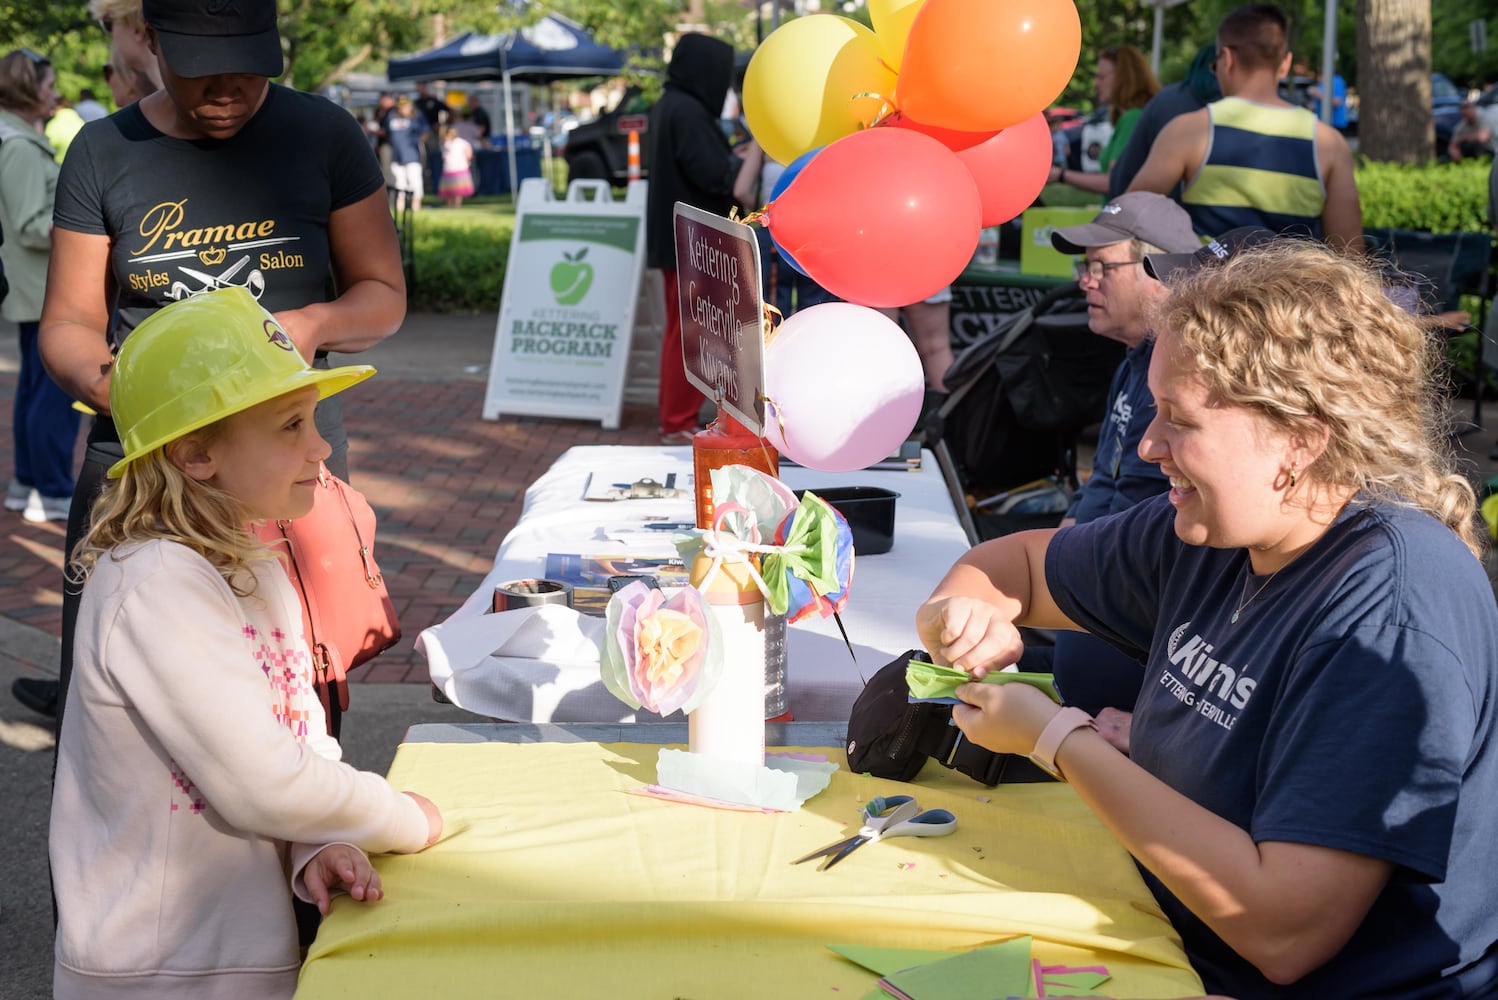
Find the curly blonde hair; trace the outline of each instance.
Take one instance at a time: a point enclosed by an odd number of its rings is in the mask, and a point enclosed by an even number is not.
[[[1318,424],[1329,432],[1326,448],[1304,473],[1313,484],[1355,489],[1369,496],[1424,510],[1446,524],[1480,558],[1483,545],[1474,517],[1477,502],[1471,485],[1457,472],[1449,434],[1451,420],[1438,374],[1439,347],[1414,318],[1388,297],[1373,263],[1339,255],[1321,244],[1288,239],[1240,252],[1219,267],[1202,268],[1175,284],[1158,312],[1155,329],[1169,329],[1180,337],[1214,400],[1256,410],[1284,433],[1314,432]]]
[[[76,546],[67,570],[70,583],[81,586],[93,571],[100,557],[124,545],[162,538],[185,545],[209,561],[235,593],[242,597],[255,591],[254,575],[249,572],[251,562],[275,557],[274,551],[262,543],[247,527],[248,519],[242,505],[227,493],[183,473],[168,457],[164,448],[129,464],[118,481],[106,489],[94,503],[90,528]],[[199,442],[213,437],[218,424],[194,433]]]

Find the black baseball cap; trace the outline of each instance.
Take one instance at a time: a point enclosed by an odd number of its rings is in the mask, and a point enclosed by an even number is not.
[[[1192,228],[1190,217],[1180,205],[1168,198],[1153,192],[1128,192],[1114,199],[1100,209],[1096,217],[1089,223],[1055,229],[1050,236],[1053,246],[1062,253],[1073,254],[1082,253],[1088,248],[1108,246],[1136,238],[1170,252],[1187,252],[1201,245],[1201,241]]]
[[[279,77],[285,69],[277,25],[277,0],[143,0],[142,11],[145,22],[155,30],[162,55],[171,71],[178,76],[194,78],[223,74],[244,74],[268,77]]]
[[[1192,273],[1204,267],[1218,266],[1242,250],[1271,243],[1278,238],[1276,234],[1261,227],[1248,226],[1235,229],[1211,241],[1192,253],[1166,253],[1145,255],[1143,265],[1146,272],[1152,277],[1163,282],[1172,274],[1182,270],[1182,275]]]

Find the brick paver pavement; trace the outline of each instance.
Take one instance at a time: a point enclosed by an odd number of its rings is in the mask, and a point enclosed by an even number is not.
[[[355,673],[354,680],[392,682],[425,681],[425,661],[412,650],[417,632],[453,612],[486,575],[502,539],[520,516],[526,487],[568,448],[578,444],[647,444],[656,442],[655,409],[626,408],[619,431],[605,430],[596,422],[542,418],[480,419],[485,385],[477,380],[438,382],[382,376],[345,393],[345,421],[351,435],[350,476],[369,500],[379,519],[376,552],[405,634],[400,643]],[[0,614],[60,635],[64,524],[30,525],[17,513],[0,511]],[[0,407],[0,467],[8,478],[12,463],[11,413],[9,405]],[[13,399],[17,376],[0,373],[0,399]]]

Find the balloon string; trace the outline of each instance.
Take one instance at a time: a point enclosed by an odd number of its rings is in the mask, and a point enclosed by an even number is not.
[[[764,302],[762,319],[763,323],[763,336],[764,344],[767,348],[778,333],[780,325],[784,320],[784,316],[776,306],[768,302]]]
[[[786,440],[786,429],[781,406],[765,393],[761,393],[759,398],[763,402],[774,408],[776,423],[779,434],[782,441]]]
[[[892,98],[876,92],[862,92],[851,96],[849,100],[876,99],[882,102],[879,110],[865,128],[872,128],[877,126],[887,118],[899,111]]]

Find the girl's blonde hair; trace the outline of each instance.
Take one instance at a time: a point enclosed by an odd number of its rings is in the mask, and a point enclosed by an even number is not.
[[[1327,430],[1327,448],[1303,473],[1314,483],[1358,490],[1372,497],[1422,509],[1447,525],[1480,558],[1483,544],[1475,522],[1476,498],[1468,481],[1456,471],[1444,385],[1439,383],[1439,348],[1413,316],[1397,306],[1386,293],[1378,271],[1368,261],[1341,256],[1317,242],[1287,239],[1239,252],[1221,266],[1202,268],[1175,284],[1159,311],[1155,327],[1179,335],[1212,399],[1256,410],[1286,434]]]
[[[209,561],[238,596],[246,596],[254,590],[254,576],[248,572],[251,562],[275,556],[247,527],[248,520],[241,504],[232,496],[208,484],[185,475],[167,456],[166,449],[159,449],[129,465],[118,481],[109,486],[93,505],[91,526],[76,547],[68,568],[69,581],[78,586],[85,582],[102,556],[121,546],[162,538],[185,545]],[[217,424],[194,433],[198,441],[212,440]]]
[[[1116,125],[1123,112],[1136,108],[1141,108],[1162,88],[1144,55],[1132,45],[1124,44],[1105,48],[1098,57],[1113,62],[1115,69],[1113,98],[1110,104],[1110,122]]]

